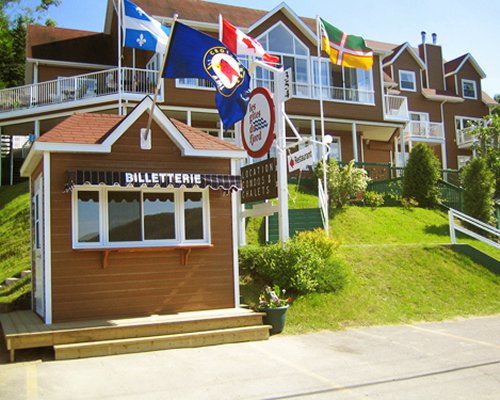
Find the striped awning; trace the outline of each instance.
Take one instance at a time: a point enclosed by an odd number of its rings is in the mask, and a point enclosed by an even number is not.
[[[183,187],[188,188],[198,187],[202,189],[208,187],[214,190],[222,190],[230,192],[234,190],[241,190],[241,177],[237,175],[213,174],[204,174],[188,172],[127,172],[84,170],[69,170],[67,173],[67,180],[64,191],[69,192],[77,185],[100,185],[126,187],[177,188]]]

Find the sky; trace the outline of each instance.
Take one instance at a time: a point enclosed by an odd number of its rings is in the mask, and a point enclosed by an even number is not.
[[[451,60],[470,52],[487,76],[482,82],[482,89],[492,96],[500,93],[500,0],[357,0],[353,1],[337,0],[287,0],[287,4],[297,15],[314,18],[318,15],[349,34],[359,35],[367,39],[398,44],[408,42],[415,47],[421,43],[420,31],[427,31],[428,42],[431,42],[431,33],[437,33],[437,43],[442,46],[443,55],[446,60]],[[63,0],[59,7],[49,9],[49,16],[57,22],[57,26],[69,28],[96,31],[103,31],[105,11],[107,0]],[[266,10],[271,10],[280,4],[280,0],[217,0],[221,3]],[[36,0],[27,0],[24,2],[34,4]]]

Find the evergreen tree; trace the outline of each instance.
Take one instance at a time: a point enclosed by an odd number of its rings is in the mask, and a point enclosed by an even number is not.
[[[402,194],[404,198],[416,200],[421,207],[433,207],[439,204],[439,194],[438,181],[440,177],[440,166],[439,161],[431,149],[425,144],[419,143],[413,147],[405,170],[403,182],[403,189]]]
[[[465,213],[477,219],[490,224],[494,223],[494,203],[493,196],[495,188],[494,176],[492,172],[488,167],[486,160],[482,156],[471,160],[466,164],[461,174],[462,182],[464,189],[464,209]]]

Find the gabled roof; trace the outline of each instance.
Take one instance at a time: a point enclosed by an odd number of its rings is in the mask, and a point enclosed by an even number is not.
[[[144,114],[150,112],[152,101],[151,97],[146,97],[126,116],[103,114],[77,113],[71,116],[43,135],[35,141],[21,169],[22,176],[28,176],[41,158],[43,152],[100,153],[111,153],[113,144]],[[243,149],[176,120],[170,119],[162,112],[160,108],[156,105],[153,110],[153,119],[164,133],[169,137],[180,150],[183,156],[237,159],[246,157],[246,153]]]
[[[112,114],[82,113],[75,113],[38,138],[36,142],[64,143],[85,144],[98,144],[126,117]]]
[[[478,73],[482,79],[486,78],[486,75],[479,65],[470,53],[468,53],[448,62],[444,64],[445,72],[445,76],[453,75],[460,71],[460,69],[464,66],[467,61],[469,61]]]
[[[383,67],[393,64],[395,60],[397,60],[406,49],[414,59],[419,65],[422,70],[426,70],[426,66],[412,46],[407,42],[406,42],[393,49],[392,54],[387,57],[383,60]]]

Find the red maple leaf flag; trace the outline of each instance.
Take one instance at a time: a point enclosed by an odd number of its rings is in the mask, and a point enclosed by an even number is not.
[[[232,53],[239,55],[254,55],[261,58],[268,64],[272,65],[280,63],[280,58],[272,55],[268,54],[261,44],[253,38],[247,35],[224,19],[221,18],[222,22],[221,26],[222,32],[222,41]]]

